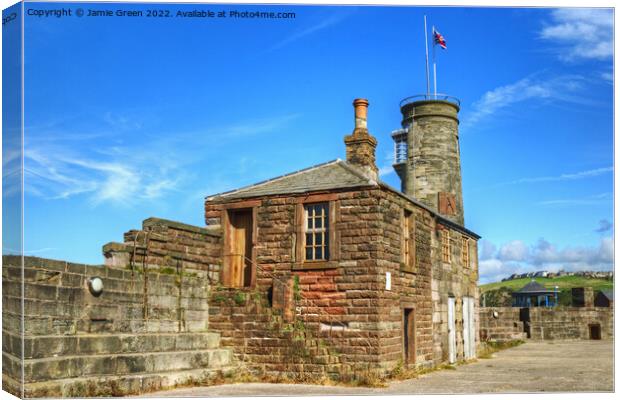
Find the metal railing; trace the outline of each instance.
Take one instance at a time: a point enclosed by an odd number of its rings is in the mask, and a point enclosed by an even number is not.
[[[407,104],[418,101],[433,100],[447,101],[448,102],[453,103],[460,107],[460,100],[456,97],[441,93],[435,94],[421,94],[408,97],[402,100],[399,104],[400,108]]]

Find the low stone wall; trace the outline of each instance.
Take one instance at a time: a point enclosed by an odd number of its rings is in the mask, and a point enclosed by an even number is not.
[[[603,307],[533,307],[529,308],[507,307],[488,307],[480,309],[480,330],[481,340],[500,341],[507,341],[517,339],[550,340],[597,339],[597,331],[600,332],[600,340],[613,339],[613,308]],[[495,311],[497,318],[493,315]]]
[[[209,286],[206,271],[151,266],[148,270],[112,268],[30,257],[23,258],[16,256],[3,256],[3,389],[21,397],[113,395],[142,392],[174,385],[189,379],[195,379],[230,363],[232,352],[219,349],[219,335],[207,331]],[[96,276],[102,278],[104,290],[100,296],[95,296],[88,290],[88,280]]]
[[[598,325],[600,328],[600,339],[613,339],[613,308],[601,307],[558,307],[557,309],[539,308],[530,308],[530,338],[536,340],[594,339],[591,335],[590,327]]]
[[[524,323],[521,319],[521,309],[516,307],[503,307],[483,308],[481,307],[479,312],[480,324],[480,337],[481,341],[506,341],[524,339],[527,337],[525,330]]]

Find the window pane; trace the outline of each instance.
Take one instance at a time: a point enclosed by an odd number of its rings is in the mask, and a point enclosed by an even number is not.
[[[312,246],[314,244],[313,241],[313,234],[311,233],[307,233],[306,236],[306,245],[308,246]]]
[[[326,229],[329,227],[329,219],[328,215],[329,215],[327,207],[325,210],[324,225]]]
[[[306,260],[313,260],[313,248],[311,247],[306,247]]]
[[[323,259],[322,248],[323,247],[316,247],[315,250],[315,260],[319,260]]]
[[[323,223],[322,223],[323,221],[321,217],[317,217],[316,219],[315,217],[315,228],[322,228]]]
[[[316,243],[314,244],[318,245],[322,245],[323,243],[323,234],[321,233],[317,233],[315,237]]]
[[[324,258],[325,260],[329,260],[329,248],[327,244],[326,245],[325,247],[324,245]]]

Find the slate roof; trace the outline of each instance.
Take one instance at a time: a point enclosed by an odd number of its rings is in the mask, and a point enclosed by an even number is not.
[[[350,188],[368,186],[378,186],[377,182],[369,179],[342,160],[337,159],[294,172],[248,186],[208,197],[207,200],[212,201],[238,199],[280,194],[296,194],[317,191]]]
[[[601,292],[608,300],[613,301],[614,301],[614,291],[612,290],[602,290]]]
[[[553,293],[555,291],[552,289],[548,289],[543,286],[535,281],[531,281],[515,293],[539,293],[544,292],[549,293],[549,292]]]
[[[207,196],[206,200],[210,202],[221,202],[272,195],[300,194],[321,191],[367,187],[381,187],[391,191],[435,215],[442,223],[453,227],[458,230],[478,239],[479,235],[452,221],[445,218],[418,200],[397,190],[381,180],[376,181],[368,178],[360,171],[343,160],[337,159],[247,186],[229,191]]]

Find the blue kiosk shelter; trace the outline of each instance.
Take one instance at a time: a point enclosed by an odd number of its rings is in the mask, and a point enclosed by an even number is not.
[[[553,307],[558,305],[558,292],[557,287],[554,289],[548,289],[533,280],[516,292],[512,293],[513,299],[513,307]]]

